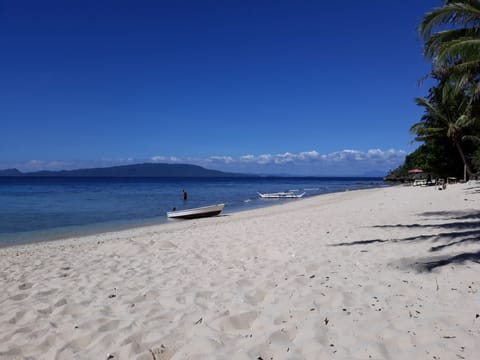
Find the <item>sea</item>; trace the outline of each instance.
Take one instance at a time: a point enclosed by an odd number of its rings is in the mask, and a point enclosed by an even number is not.
[[[302,201],[297,199],[261,199],[257,193],[292,191],[299,193],[305,192],[304,198],[328,193],[387,186],[381,178],[329,177],[275,177],[219,178],[105,178],[1,177],[0,182],[0,246],[4,246],[52,240],[83,235],[87,235],[147,225],[160,224],[178,220],[167,220],[166,213],[174,208],[178,210],[222,203],[226,204],[222,214],[226,214],[293,201]],[[183,200],[183,190],[188,193],[187,201]]]

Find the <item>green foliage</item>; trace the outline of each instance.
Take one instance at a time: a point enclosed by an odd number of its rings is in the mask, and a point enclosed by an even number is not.
[[[454,147],[449,142],[442,140],[437,140],[433,141],[430,141],[420,146],[413,152],[406,157],[404,164],[390,172],[387,176],[398,179],[403,179],[411,177],[407,170],[416,169],[421,169],[426,172],[431,174],[432,178],[454,176],[458,178],[463,178],[463,168],[461,160]]]
[[[432,61],[432,72],[430,76],[435,82],[425,98],[416,98],[416,104],[424,109],[421,119],[411,127],[410,132],[415,136],[415,140],[423,143],[418,149],[407,157],[404,164],[391,173],[406,177],[409,169],[418,168],[431,172],[435,176],[455,176],[463,179],[464,166],[469,176],[480,169],[480,4],[479,0],[446,0],[442,6],[434,9],[425,15],[419,27],[419,32],[424,40],[424,55]]]

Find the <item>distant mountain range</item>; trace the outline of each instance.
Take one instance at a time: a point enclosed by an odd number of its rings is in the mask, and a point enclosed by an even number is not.
[[[183,164],[147,163],[110,167],[70,170],[50,171],[22,172],[17,169],[10,169],[0,170],[0,177],[246,177],[251,175],[225,172],[214,170],[210,170],[197,165]]]

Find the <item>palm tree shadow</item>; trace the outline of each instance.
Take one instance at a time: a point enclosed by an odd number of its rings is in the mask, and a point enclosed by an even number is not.
[[[462,253],[455,255],[451,256],[447,256],[432,258],[426,258],[420,259],[412,265],[418,272],[430,272],[435,269],[443,266],[457,264],[465,264],[468,260],[480,264],[480,251],[475,252]]]
[[[465,193],[468,194],[476,194],[480,193],[480,189],[477,187],[470,187],[466,189],[465,188]]]
[[[480,219],[480,211],[433,211],[429,212],[424,212],[419,214],[419,216],[427,218],[432,217],[444,218],[448,219],[463,220],[476,219]]]
[[[376,239],[347,242],[333,244],[330,246],[365,246],[373,244],[392,242],[397,243],[415,243],[429,241],[437,244],[429,249],[429,252],[436,253],[449,248],[460,245],[480,243],[480,212],[474,211],[442,211],[438,212],[425,212],[418,215],[429,220],[432,218],[443,220],[460,220],[452,222],[444,222],[436,224],[409,224],[377,225],[372,228],[398,228],[421,229],[432,229],[447,230],[434,234],[424,234],[398,239]],[[440,267],[452,264],[463,264],[468,261],[480,263],[480,251],[476,252],[466,252],[454,255],[436,256],[418,259],[412,263],[413,267],[420,272],[428,272]]]

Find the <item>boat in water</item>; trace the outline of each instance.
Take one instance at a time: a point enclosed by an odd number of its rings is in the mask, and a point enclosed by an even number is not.
[[[305,194],[305,192],[304,192],[300,194],[295,194],[295,193],[291,191],[287,191],[288,192],[262,193],[258,192],[258,195],[262,198],[302,198]]]
[[[174,210],[167,212],[167,217],[174,219],[191,219],[208,217],[215,216],[221,213],[224,207],[224,204],[217,204],[203,207],[187,209],[179,210]]]

